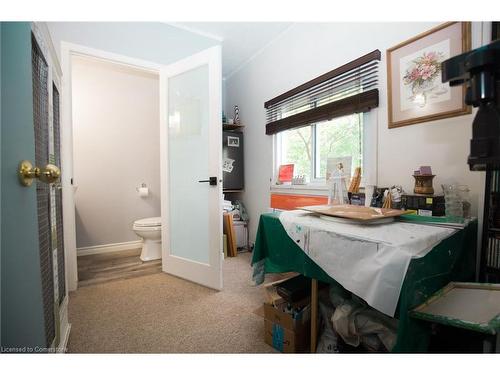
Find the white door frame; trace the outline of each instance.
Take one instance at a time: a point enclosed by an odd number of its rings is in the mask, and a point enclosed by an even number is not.
[[[222,108],[221,87],[222,83],[221,70],[221,46],[214,46],[163,67],[160,72],[160,154],[161,176],[162,256],[162,270],[167,273],[210,287],[217,290],[222,290],[222,265],[223,261],[222,242],[222,148],[220,132],[222,128],[221,119]],[[211,194],[216,194],[220,199],[209,199],[209,211],[214,216],[210,221],[211,233],[220,233],[220,235],[211,235],[209,245],[209,256],[208,263],[203,263],[183,258],[172,254],[170,249],[169,212],[169,193],[168,176],[169,172],[168,153],[168,78],[199,67],[208,64],[209,86],[209,116],[208,120],[209,132],[208,142],[210,150],[209,155],[209,175],[198,177],[205,178],[216,175],[217,181],[217,187],[207,186]],[[192,183],[198,183],[194,178]]]
[[[61,112],[61,158],[63,201],[63,219],[65,254],[65,265],[67,277],[67,286],[69,291],[73,291],[77,289],[78,284],[77,261],[76,234],[74,190],[71,181],[73,177],[73,133],[72,110],[72,72],[71,57],[76,55],[103,60],[117,64],[124,65],[154,73],[159,74],[162,65],[147,61],[92,48],[85,46],[61,41],[62,94],[61,92],[62,103]]]

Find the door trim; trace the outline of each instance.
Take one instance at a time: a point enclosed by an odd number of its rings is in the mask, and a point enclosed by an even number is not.
[[[159,75],[161,65],[148,61],[130,57],[63,41],[60,46],[61,50],[61,66],[63,75],[62,80],[62,89],[60,94],[62,99],[61,114],[61,158],[63,201],[63,218],[65,253],[67,284],[68,291],[73,291],[77,289],[78,285],[77,258],[76,236],[75,205],[74,192],[71,181],[73,177],[73,133],[72,110],[72,71],[71,60],[72,56],[83,56],[107,61],[116,64],[124,65],[154,73]]]

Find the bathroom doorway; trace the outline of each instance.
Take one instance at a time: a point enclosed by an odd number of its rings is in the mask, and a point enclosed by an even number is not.
[[[161,272],[160,221],[138,231],[135,224],[139,219],[160,217],[161,198],[160,187],[160,174],[159,73],[92,57],[75,55],[71,59],[73,138],[73,185],[75,204],[75,220],[79,286],[112,280]],[[155,257],[151,256],[140,258],[141,254],[143,232],[157,236],[157,253]]]
[[[116,223],[113,218],[109,223],[100,217],[90,224],[77,229],[85,210],[74,205],[82,188],[78,181],[78,155],[79,146],[73,117],[75,112],[72,102],[74,57],[95,60],[99,63],[113,63],[123,70],[132,69],[140,70],[143,75],[159,75],[159,126],[160,134],[155,143],[160,149],[160,177],[161,215],[156,218],[160,221],[163,240],[161,245],[162,261],[162,271],[217,289],[222,289],[222,188],[220,183],[222,176],[221,153],[221,51],[219,46],[210,48],[169,65],[160,65],[78,45],[62,42],[61,58],[63,74],[66,78],[63,87],[64,107],[62,113],[64,130],[62,134],[63,153],[62,178],[64,217],[66,229],[65,236],[69,290],[76,290],[78,282],[77,239],[94,238],[88,229],[92,227],[109,231]],[[135,161],[139,155],[136,145],[113,151],[109,162],[104,162],[98,157],[94,157],[93,167],[87,167],[90,175],[90,186],[99,197],[98,186],[105,187],[106,192],[113,189],[118,184],[125,185],[122,174],[134,172],[135,178],[141,180],[131,188],[135,194],[126,204],[133,206],[134,199],[147,199],[153,191],[153,184],[138,177],[142,167],[134,169],[126,160],[130,155]],[[100,110],[106,113],[110,111],[103,94],[97,90],[86,99],[95,101]],[[118,176],[107,180],[105,184],[96,177],[95,169],[102,172],[118,170]],[[123,250],[137,249],[137,241],[111,242],[112,247],[119,247]],[[181,209],[173,204],[183,199],[198,209],[194,212],[187,209],[180,215]],[[101,127],[86,135],[93,143],[100,144]],[[123,129],[115,125],[115,130],[106,136],[116,138],[119,146],[123,136]],[[101,244],[83,246],[88,253],[102,250]],[[95,148],[90,147],[84,152],[98,154],[104,148],[100,146]],[[134,232],[135,226],[130,217],[127,222],[130,232]],[[151,189],[146,198],[139,192],[146,188]],[[113,212],[107,200],[101,207]],[[177,169],[177,163],[185,163],[186,169]],[[204,238],[201,242],[193,245],[193,238]],[[202,193],[199,187],[207,188],[207,193]],[[140,135],[136,134],[134,140],[139,143]],[[182,227],[189,225],[191,229],[187,231]],[[170,232],[171,227],[178,228]],[[196,220],[185,219],[192,217]]]

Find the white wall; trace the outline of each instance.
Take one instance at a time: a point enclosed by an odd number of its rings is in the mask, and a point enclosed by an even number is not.
[[[60,42],[64,41],[127,56],[161,64],[168,64],[212,46],[220,44],[219,41],[195,34],[163,23],[153,22],[48,22],[47,24],[57,53],[60,60]]]
[[[73,56],[72,78],[74,157],[74,182],[78,187],[75,195],[77,248],[138,240],[132,229],[133,222],[139,218],[160,216],[159,88],[159,79],[157,75],[106,62]],[[139,198],[136,188],[143,182],[147,184],[151,193],[148,198]]]
[[[387,128],[386,66],[385,50],[438,24],[430,23],[297,23],[254,58],[243,68],[226,80],[226,112],[231,113],[233,106],[239,104],[241,121],[245,124],[245,192],[243,197],[251,218],[251,237],[255,236],[259,215],[268,210],[270,182],[273,172],[272,136],[265,136],[265,115],[264,102],[294,87],[378,48],[382,53],[380,76],[380,104],[377,111],[378,137],[371,142],[378,142],[377,176],[378,186],[402,185],[406,191],[413,191],[413,180],[412,173],[419,165],[431,165],[435,174],[434,186],[436,191],[440,192],[440,184],[458,181],[471,187],[474,212],[483,204],[479,201],[482,194],[484,175],[478,172],[470,172],[466,163],[472,131],[471,126],[473,115],[469,115],[393,129]],[[474,22],[472,33],[473,48],[481,45],[483,24]]]

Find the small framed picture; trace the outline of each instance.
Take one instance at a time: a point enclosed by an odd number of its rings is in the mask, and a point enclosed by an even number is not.
[[[465,87],[461,86],[450,87],[449,83],[442,83],[441,76],[441,63],[449,58],[470,50],[471,42],[471,22],[448,22],[414,37],[387,50],[388,127],[392,128],[472,113],[471,108],[464,103]]]
[[[227,137],[228,147],[239,147],[240,145],[239,141],[239,137],[229,136]]]
[[[281,183],[291,183],[293,176],[294,168],[294,164],[285,164],[279,166],[278,177],[278,182]]]

